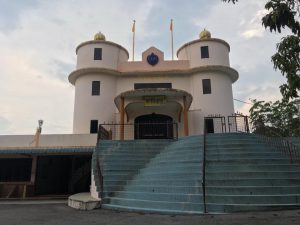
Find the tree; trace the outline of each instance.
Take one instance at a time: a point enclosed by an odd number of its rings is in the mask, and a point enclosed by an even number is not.
[[[265,9],[267,9],[269,13],[262,18],[262,24],[266,29],[269,28],[271,33],[272,31],[281,33],[282,29],[286,27],[290,30],[292,34],[282,38],[281,42],[277,44],[277,53],[273,55],[271,59],[274,65],[274,70],[280,70],[283,76],[285,76],[287,80],[286,84],[281,85],[280,88],[281,93],[284,99],[288,101],[288,100],[299,97],[300,85],[300,25],[299,21],[300,13],[300,0],[269,0],[265,5]],[[224,2],[231,2],[235,4],[239,0],[221,0]]]
[[[281,101],[271,102],[266,102],[262,101],[252,100],[253,105],[249,111],[250,113],[250,119],[253,131],[253,133],[258,133],[272,136],[277,135],[285,137],[292,136],[300,136],[300,121],[299,114],[294,102]]]

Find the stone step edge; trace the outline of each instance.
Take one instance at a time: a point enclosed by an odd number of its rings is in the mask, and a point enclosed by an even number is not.
[[[201,193],[195,194],[197,193],[177,193],[161,192],[155,192],[139,191],[131,191],[124,190],[120,191],[105,191],[102,193],[118,193],[116,194],[120,193],[120,194],[124,193],[135,194],[133,193],[142,194],[149,194],[149,193],[157,195],[163,194],[164,195],[176,195],[176,196],[180,195],[185,196],[185,195],[194,196],[203,196],[203,194]]]
[[[201,205],[204,203],[200,203],[184,202],[175,202],[163,201],[147,200],[135,199],[131,198],[127,198],[111,197],[107,197],[103,198],[103,200],[105,203],[105,199],[109,199],[129,201],[147,202],[156,203],[163,203],[180,204],[188,204],[198,206],[196,205]]]
[[[122,211],[137,212],[147,212],[156,214],[177,215],[184,215],[191,214],[195,215],[197,214],[201,215],[205,213],[201,212],[195,211],[188,211],[172,210],[162,209],[146,208],[128,207],[118,205],[108,204],[102,204],[102,208],[107,209],[118,209]]]

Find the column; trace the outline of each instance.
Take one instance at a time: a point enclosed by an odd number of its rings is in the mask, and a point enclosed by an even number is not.
[[[121,97],[121,101],[120,112],[120,140],[124,140],[124,119],[125,115],[124,102],[124,97]]]
[[[183,96],[183,111],[184,127],[184,136],[189,136],[188,118],[188,112],[187,103],[186,96]]]

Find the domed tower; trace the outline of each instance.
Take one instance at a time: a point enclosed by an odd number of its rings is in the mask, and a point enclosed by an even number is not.
[[[95,35],[93,40],[81,43],[76,49],[77,59],[77,63],[76,70],[69,75],[69,80],[75,87],[75,98],[73,124],[73,133],[96,133],[98,125],[102,123],[115,120],[115,112],[116,108],[114,102],[116,90],[116,78],[118,63],[127,62],[129,57],[128,51],[123,47],[115,43],[106,40],[105,36],[100,32]]]
[[[199,39],[190,42],[185,44],[177,51],[178,60],[189,60],[190,68],[194,71],[190,80],[190,89],[194,100],[191,107],[191,110],[196,110],[201,109],[201,115],[204,117],[219,114],[226,117],[234,113],[234,109],[232,89],[232,85],[238,78],[238,72],[230,67],[229,58],[230,47],[228,43],[223,40],[212,37],[210,32],[204,29],[199,35]]]

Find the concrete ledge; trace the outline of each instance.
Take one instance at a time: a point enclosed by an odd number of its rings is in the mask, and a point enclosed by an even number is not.
[[[100,200],[93,198],[89,192],[85,193],[80,193],[70,196],[68,200],[68,206],[79,210],[91,210],[102,207],[101,206],[101,200]]]

